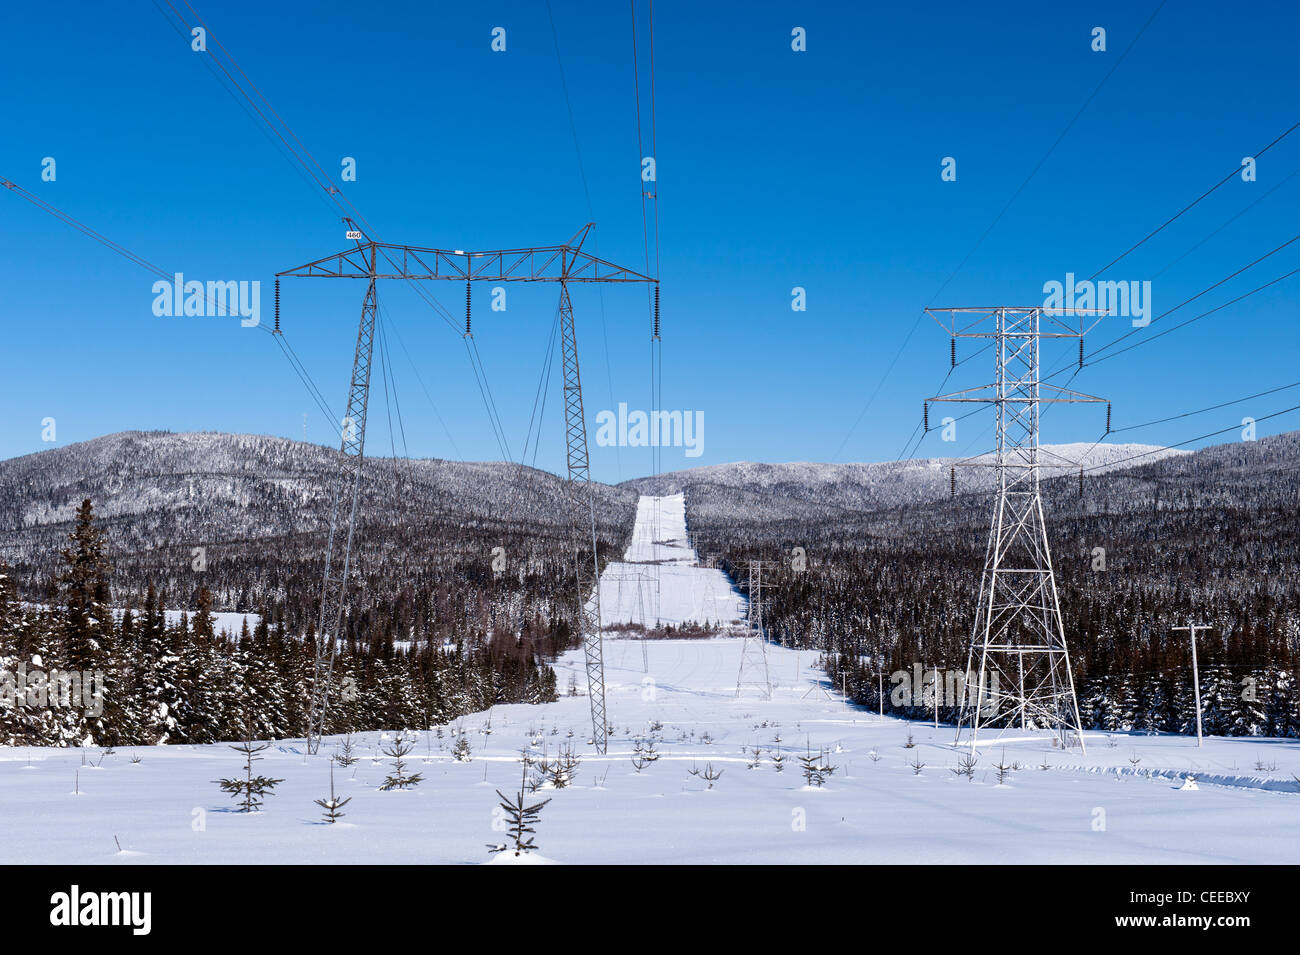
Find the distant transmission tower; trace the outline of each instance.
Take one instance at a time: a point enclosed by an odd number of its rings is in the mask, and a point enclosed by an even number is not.
[[[1081,338],[1105,311],[1035,307],[996,307],[925,309],[951,335],[955,353],[956,338],[990,339],[996,352],[996,383],[930,398],[928,402],[973,402],[993,404],[997,414],[996,498],[966,672],[968,684],[978,659],[977,690],[963,692],[956,742],[968,728],[971,751],[975,750],[981,728],[1012,725],[1055,728],[1064,746],[1072,730],[1085,748],[1040,495],[1039,420],[1043,403],[1093,403],[1105,400],[1040,381],[1040,344],[1044,339]]]
[[[772,692],[767,653],[767,642],[762,613],[762,578],[764,569],[774,569],[775,561],[748,560],[748,594],[746,628],[742,649],[735,697],[740,697],[744,688],[756,688],[761,691],[763,700],[771,699]]]

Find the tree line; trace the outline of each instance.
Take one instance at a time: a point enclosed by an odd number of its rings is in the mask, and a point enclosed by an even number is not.
[[[21,602],[13,576],[0,564],[0,741],[7,744],[112,746],[210,742],[246,738],[289,738],[305,734],[313,665],[313,627],[301,628],[302,613],[288,613],[289,600],[262,606],[252,627],[244,617],[239,633],[216,632],[212,593],[200,585],[190,610],[169,624],[164,608],[169,596],[151,583],[141,592],[128,592],[114,611],[111,561],[90,500],[78,507],[75,525],[38,602]],[[374,625],[374,606],[367,626],[351,626],[335,663],[327,734],[382,728],[426,728],[499,703],[551,701],[556,698],[555,673],[544,661],[574,643],[567,618],[526,609],[488,614],[495,626],[463,629],[451,640],[441,627],[436,638],[424,629]]]

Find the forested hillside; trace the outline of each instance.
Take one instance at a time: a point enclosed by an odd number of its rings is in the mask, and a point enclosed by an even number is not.
[[[0,741],[204,741],[237,737],[246,718],[261,736],[301,736],[311,676],[306,637],[315,635],[335,451],[277,438],[214,434],[126,433],[0,463],[0,568],[7,562],[6,609],[0,620],[0,670],[104,670],[110,681],[103,714],[92,721],[67,709],[33,715],[11,705],[0,717]],[[571,621],[575,600],[569,527],[571,503],[561,478],[517,465],[370,459],[365,470],[351,594],[332,712],[335,729],[430,724],[501,702],[545,698],[554,693],[554,676],[545,662],[574,643]],[[632,527],[636,494],[595,484],[601,561],[621,555]],[[247,635],[213,633],[214,610],[251,612],[262,619]],[[162,608],[186,609],[192,615],[168,627]],[[119,624],[107,608],[130,608]]]
[[[1065,623],[1086,723],[1101,729],[1195,730],[1188,638],[1169,629],[1193,621],[1214,626],[1199,642],[1206,733],[1300,735],[1300,513],[1300,433],[1253,441],[1230,444],[1087,477],[1081,498],[1075,475],[1047,481],[1044,500]],[[739,564],[747,558],[787,558],[794,546],[807,549],[807,571],[784,571],[764,584],[765,619],[775,640],[830,650],[854,698],[876,708],[879,667],[885,676],[914,664],[964,669],[990,520],[988,491],[969,491],[933,503],[865,510],[837,509],[832,517],[811,521],[798,501],[788,510],[778,495],[764,502],[749,488],[713,488],[686,501],[695,545]],[[1094,570],[1094,548],[1105,548],[1106,570]]]

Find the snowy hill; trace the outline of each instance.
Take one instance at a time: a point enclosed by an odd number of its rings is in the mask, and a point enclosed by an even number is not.
[[[261,582],[265,595],[294,575],[314,578],[328,529],[338,451],[278,437],[211,433],[123,432],[0,462],[0,557],[36,587],[54,569],[78,503],[89,497],[109,542],[117,586],[140,590],[148,580],[188,595],[195,583],[188,577],[194,547],[205,548],[208,566],[205,581],[216,596],[218,609],[243,609],[239,594]],[[514,464],[369,458],[363,473],[360,545],[373,551],[371,566],[378,573],[404,559],[417,562],[486,534],[497,545],[513,534],[524,541],[511,549],[516,557],[528,546],[560,552],[556,540],[567,533],[569,498],[562,477]],[[594,485],[602,537],[621,544],[630,530],[636,495],[631,490]]]
[[[0,462],[0,531],[20,531],[69,521],[82,498],[92,497],[98,514],[107,520],[161,513],[190,515],[196,522],[217,521],[227,534],[278,534],[324,515],[337,467],[337,451],[318,445],[269,436],[217,433],[123,432]],[[522,517],[554,523],[564,494],[561,477],[512,463],[447,461],[438,459],[399,460],[370,456],[365,470],[367,503],[384,511],[416,504],[423,512],[449,510],[485,519]],[[631,503],[629,493],[600,487],[601,499]]]
[[[704,486],[725,487],[824,506],[865,510],[934,500],[949,495],[949,469],[955,458],[930,458],[896,462],[862,463],[776,463],[733,462],[667,473],[655,478],[639,478],[623,483],[645,494],[673,494]],[[1109,444],[1073,443],[1040,447],[1045,474],[1066,473],[1081,466],[1103,472],[1122,465],[1123,460],[1141,455],[1144,463],[1189,453],[1153,445],[1125,443]],[[982,479],[977,472],[958,470],[959,489]],[[974,461],[992,461],[992,456],[979,456]]]

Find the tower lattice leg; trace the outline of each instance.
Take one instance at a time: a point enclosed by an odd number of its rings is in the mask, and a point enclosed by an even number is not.
[[[582,639],[593,730],[593,740],[598,753],[606,753],[608,733],[599,593],[599,567],[594,493],[590,481],[588,449],[573,313],[566,282],[560,282],[560,314],[568,476],[572,505],[572,536],[577,604],[576,620]],[[590,564],[582,557],[583,539],[589,527]]]
[[[325,728],[333,666],[337,645],[342,636],[359,498],[377,305],[376,284],[372,276],[364,299],[349,390],[346,414],[341,423],[341,451],[343,459],[334,494],[322,586],[321,610],[317,630],[308,724],[307,746],[309,754],[316,754]]]

